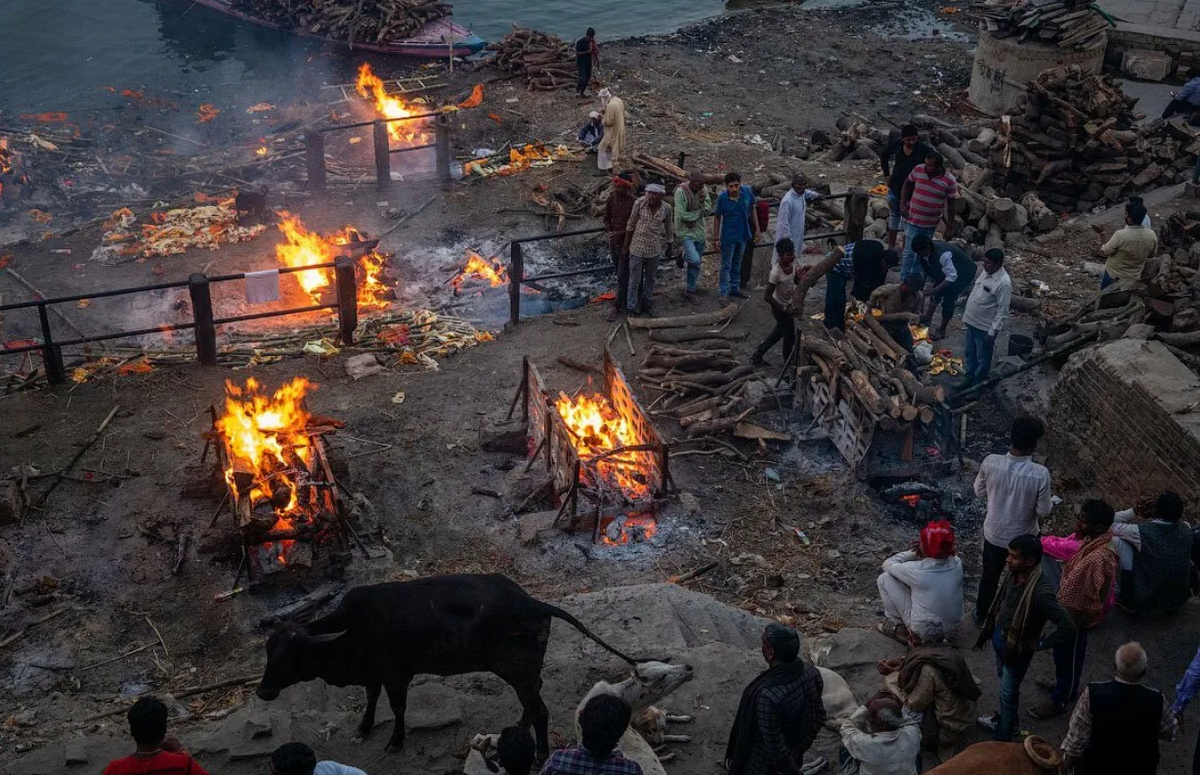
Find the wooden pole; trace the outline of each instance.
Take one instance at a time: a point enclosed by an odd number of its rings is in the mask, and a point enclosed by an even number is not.
[[[324,143],[324,135],[320,132],[315,131],[305,133],[304,138],[306,155],[307,179],[309,190],[322,191],[326,188],[326,173]]]
[[[192,306],[196,350],[199,361],[202,365],[217,365],[217,352],[214,319],[208,278],[202,273],[197,272],[189,275],[188,288]]]
[[[845,208],[845,220],[843,226],[845,233],[846,244],[859,241],[863,238],[868,213],[869,197],[865,189],[856,186],[850,188]]]
[[[520,322],[520,294],[522,281],[524,277],[523,266],[523,253],[521,243],[513,241],[510,250],[510,263],[508,269],[509,276],[510,316],[510,325],[516,327]]]
[[[390,156],[390,142],[387,124],[381,120],[376,120],[373,124],[373,138],[377,184],[379,188],[384,189],[389,188],[391,181]]]
[[[39,318],[42,331],[43,349],[43,358],[49,384],[60,384],[66,381],[65,368],[62,358],[62,352],[60,347],[54,345],[47,312],[47,306],[44,302],[38,305]]]
[[[354,336],[357,325],[357,293],[354,260],[346,256],[338,256],[335,261],[336,298],[337,296],[339,324],[339,337],[342,344],[347,346],[354,344]]]
[[[437,171],[438,178],[443,182],[448,182],[452,181],[451,167],[453,160],[451,156],[450,139],[450,116],[444,114],[437,117],[435,121],[435,144]]]

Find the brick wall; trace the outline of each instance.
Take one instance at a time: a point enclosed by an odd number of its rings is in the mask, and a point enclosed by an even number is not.
[[[1086,489],[1100,493],[1118,508],[1130,507],[1139,497],[1153,496],[1168,488],[1180,493],[1193,507],[1200,505],[1200,411],[1183,411],[1200,399],[1200,379],[1159,342],[1123,339],[1076,353],[1061,372],[1052,397],[1047,427],[1048,464],[1057,477],[1074,478]]]

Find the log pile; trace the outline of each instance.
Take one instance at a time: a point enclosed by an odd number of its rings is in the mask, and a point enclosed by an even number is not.
[[[745,394],[748,384],[755,376],[755,368],[741,364],[732,353],[732,336],[707,332],[673,332],[654,330],[651,334],[652,346],[638,375],[642,382],[658,388],[671,396],[671,400],[662,413],[677,420],[691,438],[717,433],[732,433],[757,407],[745,405]]]
[[[935,407],[945,401],[944,387],[924,385],[905,366],[906,352],[873,316],[867,315],[859,321],[847,321],[846,332],[818,327],[806,329],[800,341],[807,357],[816,367],[810,378],[828,386],[834,408],[843,401],[856,404],[877,428],[887,431],[906,431],[917,423],[928,424],[935,420]],[[862,428],[864,434],[874,429]]]
[[[452,4],[438,0],[233,0],[232,5],[234,9],[259,18],[312,34],[324,36],[351,44],[368,42],[377,44],[400,41],[418,34],[428,23],[449,16],[452,11]]]
[[[1086,49],[1104,45],[1106,39],[1105,32],[1110,25],[1105,16],[1083,0],[977,0],[970,5],[969,16],[980,21],[994,38],[1006,38],[1016,36],[1019,42],[1031,41],[1057,45],[1061,48],[1070,47]]]
[[[575,85],[578,77],[570,45],[555,35],[521,27],[514,24],[513,29],[498,42],[489,44],[487,48],[496,54],[488,60],[487,65],[503,70],[513,76],[525,78],[528,82],[530,91],[549,91]]]
[[[1174,184],[1185,179],[1200,145],[1197,132],[1180,118],[1137,126],[1140,115],[1133,111],[1137,99],[1124,94],[1109,76],[1088,74],[1077,66],[1048,70],[1030,84],[1026,95],[1014,110],[1002,142],[993,151],[993,168],[1010,193],[1034,191],[1051,210],[1086,211],[1097,206],[1122,203],[1131,195],[1151,187]]]

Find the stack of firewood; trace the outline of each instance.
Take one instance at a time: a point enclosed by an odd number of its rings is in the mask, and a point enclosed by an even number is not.
[[[1193,163],[1198,145],[1197,132],[1180,119],[1157,120],[1138,128],[1139,115],[1134,112],[1136,98],[1125,95],[1109,76],[1090,74],[1075,66],[1047,71],[1030,84],[1027,94],[1014,110],[1005,140],[993,151],[993,169],[1013,189],[1021,191],[1036,190],[1045,203],[1056,210],[1085,211],[1102,204],[1116,204],[1149,187],[1182,182]]]
[[[994,38],[1006,38],[1016,36],[1019,42],[1030,40],[1045,43],[1054,43],[1061,47],[1091,48],[1104,45],[1106,39],[1104,34],[1110,25],[1106,17],[1084,0],[977,0],[970,6],[970,15],[980,21]]]
[[[233,0],[232,4],[235,9],[259,18],[310,33],[344,41],[350,44],[366,42],[377,43],[395,42],[417,35],[429,22],[450,16],[452,9],[451,3],[435,0]]]
[[[914,421],[929,425],[935,418],[934,407],[945,400],[944,387],[924,385],[905,367],[906,351],[889,335],[880,322],[869,314],[858,320],[848,320],[845,333],[822,327],[807,328],[799,341],[812,365],[801,370],[828,385],[835,406],[840,400],[854,400],[882,430],[906,430]]]
[[[488,64],[528,80],[530,91],[548,91],[575,85],[578,77],[570,45],[555,35],[521,27],[514,24],[512,30],[497,43],[489,44],[488,49],[497,53],[488,60]]]

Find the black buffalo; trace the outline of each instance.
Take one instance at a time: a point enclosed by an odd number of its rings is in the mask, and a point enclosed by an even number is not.
[[[549,755],[548,710],[540,696],[541,674],[553,617],[565,621],[610,652],[633,665],[636,661],[605,643],[565,610],[533,598],[505,575],[442,575],[408,582],[388,583],[352,588],[332,613],[303,626],[287,623],[276,630],[266,642],[267,664],[256,694],[266,701],[274,700],[284,688],[300,682],[319,679],[336,686],[365,685],[368,702],[358,730],[364,737],[371,731],[381,688],[386,688],[395,719],[388,750],[398,750],[404,742],[407,690],[415,674],[452,675],[485,671],[495,674],[515,689],[523,709],[520,725],[535,727],[539,756]]]

